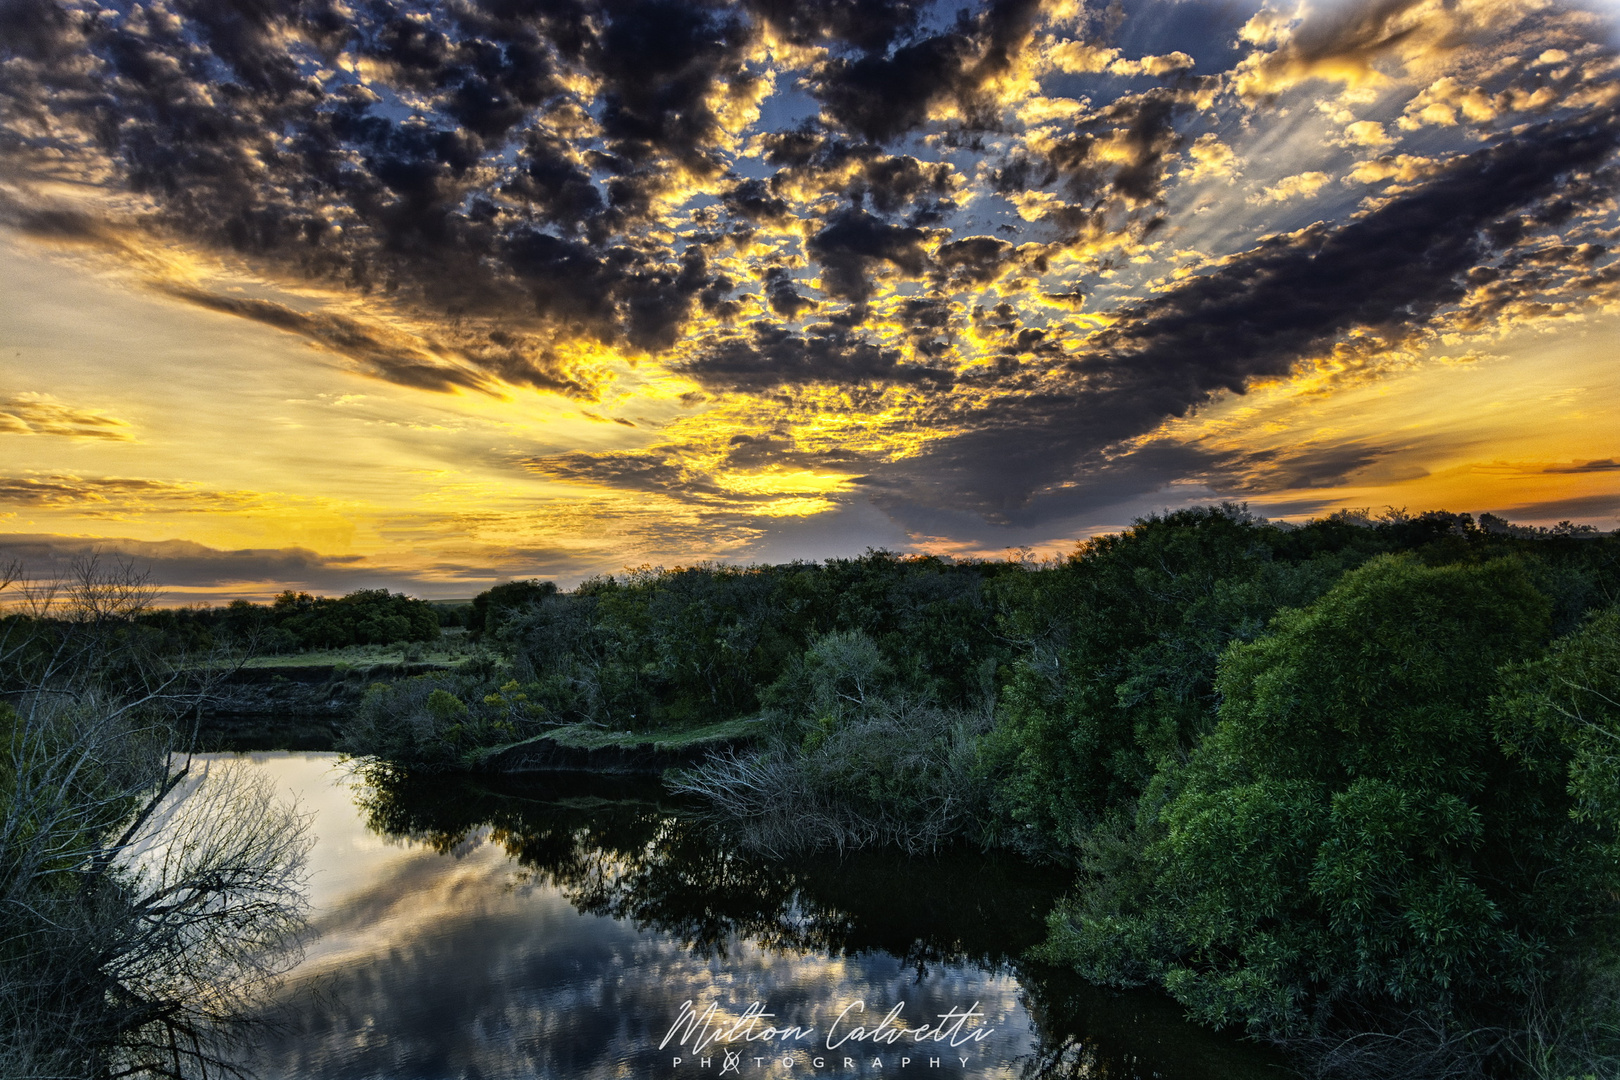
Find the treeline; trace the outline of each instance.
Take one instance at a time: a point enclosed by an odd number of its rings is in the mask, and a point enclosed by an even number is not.
[[[1612,945],[1620,879],[1620,539],[1574,528],[1535,530],[1457,514],[1338,516],[1291,528],[1227,506],[1172,513],[1087,542],[1059,563],[961,562],[883,554],[819,564],[645,571],[593,580],[572,591],[523,582],[482,598],[479,630],[504,659],[374,690],[350,727],[350,747],[417,769],[457,769],[489,749],[573,723],[622,732],[679,729],[747,715],[765,718],[763,745],[671,778],[676,788],[704,797],[753,846],[772,851],[891,842],[917,850],[959,841],[1012,848],[1074,867],[1076,891],[1053,915],[1045,956],[1106,984],[1156,983],[1213,1026],[1237,1025],[1303,1052],[1323,1075],[1614,1075],[1620,957]]]
[[[336,649],[359,645],[388,645],[406,642],[438,641],[444,625],[461,625],[465,606],[437,604],[381,589],[357,590],[341,597],[317,597],[305,592],[285,591],[267,605],[238,600],[221,607],[203,606],[146,609],[133,619],[133,624],[155,639],[155,648],[168,653],[201,653],[217,648],[246,648],[258,654],[280,654],[312,649]]]

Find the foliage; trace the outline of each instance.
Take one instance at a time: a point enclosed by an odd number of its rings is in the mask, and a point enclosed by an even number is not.
[[[946,707],[897,671],[872,637],[862,630],[842,630],[817,636],[763,694],[773,736],[761,751],[716,758],[674,780],[675,789],[705,798],[748,846],[773,853],[892,844],[910,852],[934,851],[972,831],[985,798],[974,768],[979,740],[989,727],[991,698],[985,694],[974,708]]]
[[[1554,643],[1546,655],[1509,671],[1496,704],[1497,734],[1505,747],[1537,772],[1556,771],[1567,761],[1569,792],[1575,801],[1572,813],[1579,819],[1613,832],[1620,829],[1620,606],[1596,612],[1578,631]],[[1608,855],[1620,861],[1620,848],[1614,848]]]
[[[1008,822],[1032,842],[1070,846],[1111,807],[1138,795],[1160,760],[1185,752],[1207,729],[1213,704],[1215,662],[1230,642],[1254,639],[1278,609],[1308,602],[1325,591],[1343,570],[1367,557],[1366,531],[1324,522],[1306,530],[1286,530],[1256,521],[1238,507],[1191,510],[1139,522],[1128,532],[1089,540],[1066,563],[1023,585],[1023,595],[1009,597],[1005,626],[1025,647],[1002,692],[1000,724],[985,749],[984,765],[996,778],[998,804]]]
[[[553,582],[528,579],[502,583],[476,596],[466,610],[463,624],[475,638],[487,634],[497,634],[506,618],[559,591]]]
[[[473,663],[454,671],[373,684],[345,726],[340,748],[352,753],[368,754],[408,767],[429,771],[466,768],[472,751],[516,740],[531,731],[526,697],[518,683],[509,681],[498,689],[490,676]]]
[[[137,574],[89,560],[60,593],[48,586],[24,588],[26,618],[11,620],[0,637],[0,666],[9,700],[0,706],[0,1063],[0,1074],[38,1077],[185,1076],[236,1071],[231,1046],[247,1012],[296,958],[304,908],[301,871],[307,846],[304,819],[265,786],[230,770],[170,764],[177,721],[194,711],[207,687],[191,681],[193,672],[216,667],[219,656],[194,665],[152,651],[153,637],[135,622],[153,594]]]
[[[1158,981],[1206,1024],[1239,1024],[1274,1038],[1307,1040],[1344,1031],[1429,1032],[1447,1062],[1479,1049],[1466,1033],[1511,1029],[1541,985],[1541,974],[1614,913],[1613,825],[1584,807],[1583,739],[1620,738],[1620,728],[1600,720],[1592,730],[1553,721],[1558,708],[1526,711],[1524,701],[1570,700],[1551,671],[1580,670],[1600,649],[1588,639],[1613,623],[1610,612],[1545,660],[1514,669],[1516,693],[1489,704],[1501,668],[1531,659],[1543,644],[1552,606],[1517,559],[1426,567],[1418,558],[1381,556],[1349,574],[1311,606],[1279,614],[1266,636],[1231,645],[1218,664],[1219,721],[1185,761],[1165,759],[1137,807],[1133,828],[1116,823],[1087,837],[1087,887],[1054,916],[1047,953],[1102,981]]]
[[[1217,662],[1232,643],[1254,641],[1281,610],[1306,605],[1327,591],[1344,572],[1381,553],[1408,552],[1427,565],[1474,564],[1509,555],[1519,556],[1534,587],[1552,602],[1553,629],[1561,633],[1573,628],[1590,606],[1620,597],[1620,543],[1566,533],[1516,537],[1477,526],[1467,514],[1340,514],[1296,527],[1257,520],[1238,505],[1184,510],[1139,521],[1128,531],[1087,541],[1066,561],[1042,572],[1003,578],[1002,632],[1021,646],[1001,684],[998,727],[986,744],[982,764],[992,781],[1003,841],[1074,859],[1103,820],[1134,804],[1163,763],[1183,759],[1213,725],[1219,694],[1215,682]]]
[[[338,599],[312,597],[306,593],[283,592],[270,608],[271,621],[277,630],[290,634],[300,648],[340,648],[353,645],[389,644],[404,641],[434,642],[440,635],[438,617],[432,606],[424,601],[378,589],[357,591]]]
[[[992,691],[995,666],[1007,651],[996,635],[994,600],[987,586],[997,578],[1021,572],[1015,564],[963,562],[871,552],[862,558],[758,567],[704,567],[640,571],[590,580],[572,592],[539,597],[521,611],[512,610],[496,635],[521,679],[537,683],[533,696],[559,721],[600,723],[611,728],[643,729],[706,723],[756,712],[765,704],[763,694],[824,634],[859,630],[872,641],[888,668],[916,695],[959,707]]]
[[[238,599],[222,607],[144,608],[127,621],[126,632],[142,634],[158,652],[181,653],[228,647],[260,654],[278,654],[306,650],[438,641],[442,625],[456,625],[463,616],[461,608],[438,605],[381,589],[355,591],[342,597],[317,597],[305,592],[285,591],[268,606]]]

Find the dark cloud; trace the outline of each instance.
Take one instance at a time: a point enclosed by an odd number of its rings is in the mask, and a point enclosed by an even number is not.
[[[261,507],[265,499],[256,492],[206,489],[198,486],[144,478],[118,477],[83,477],[65,473],[0,475],[0,504],[30,508],[68,509],[84,517],[123,516],[135,509],[154,513],[177,512],[213,512]]]
[[[871,155],[866,159],[847,191],[857,208],[868,200],[874,209],[885,214],[892,214],[923,197],[948,195],[955,187],[954,176],[949,166],[942,163],[926,163],[910,156]]]
[[[757,31],[751,24],[719,5],[712,6],[677,0],[615,0],[606,4],[604,25],[591,44],[589,59],[603,80],[601,94],[602,126],[613,150],[637,164],[653,162],[666,155],[696,171],[713,173],[724,167],[710,150],[722,125],[714,110],[714,92],[722,86],[732,93],[745,92],[758,77],[747,71],[743,56]]]
[[[1156,440],[1121,453],[1091,453],[1065,482],[1044,488],[1037,503],[1009,503],[1004,510],[988,510],[983,502],[969,503],[954,497],[964,484],[974,483],[973,464],[956,459],[956,475],[936,467],[915,473],[878,468],[862,483],[877,504],[911,533],[936,536],[975,537],[982,543],[1046,540],[1082,521],[1127,524],[1138,515],[1172,504],[1210,502],[1238,486],[1235,480],[1253,461],[1244,454],[1216,452],[1204,446]]]
[[[721,202],[737,216],[755,222],[778,222],[787,220],[790,215],[790,207],[787,201],[772,194],[766,182],[759,179],[742,180],[726,192]]]
[[[647,492],[676,493],[699,490],[693,484],[695,477],[673,452],[663,450],[643,453],[578,452],[524,460],[523,466],[533,472],[554,479],[593,484],[620,490]]]
[[[921,277],[927,268],[927,255],[923,246],[928,235],[919,229],[891,224],[861,210],[850,210],[836,217],[808,240],[807,249],[822,267],[823,290],[835,296],[857,302],[867,299],[873,292],[871,274],[886,265],[910,277]]]
[[[780,499],[784,492],[744,492],[725,488],[705,462],[709,451],[692,445],[669,445],[636,451],[573,452],[521,460],[521,467],[544,477],[624,491],[664,495],[719,514],[732,515],[733,524],[752,526],[756,505]],[[839,450],[805,451],[797,448],[790,437],[778,431],[756,435],[736,434],[726,441],[722,462],[724,469],[750,471],[772,466],[811,469],[854,469],[862,463],[859,454]],[[804,494],[823,495],[819,490]]]
[[[987,124],[990,105],[982,93],[987,82],[1007,71],[1030,35],[1039,6],[1037,0],[997,0],[977,15],[964,10],[951,30],[918,39],[885,51],[873,50],[854,58],[834,57],[815,73],[813,87],[832,123],[867,140],[883,143],[922,126],[938,103],[949,101],[970,118],[983,115]]]
[[[779,497],[775,495],[728,492],[715,482],[707,472],[692,465],[684,455],[693,448],[682,446],[668,446],[644,451],[575,452],[523,460],[522,467],[547,478],[608,488],[618,491],[664,495],[689,503],[719,505],[758,503]]]
[[[300,312],[278,302],[254,298],[225,296],[186,286],[169,286],[163,291],[176,298],[199,307],[247,319],[307,338],[325,348],[360,362],[370,373],[389,381],[426,390],[444,392],[459,388],[490,392],[489,382],[478,375],[435,362],[426,353],[401,342],[386,340],[392,336],[348,318],[329,314]]]
[[[1329,494],[1299,498],[1298,491],[1347,485],[1355,473],[1398,452],[1399,446],[1358,444],[1258,451],[1215,448],[1203,443],[1152,438],[1123,450],[1094,450],[1075,467],[1069,477],[1042,490],[1038,498],[985,516],[981,509],[943,497],[961,477],[944,480],[933,492],[936,498],[920,498],[911,477],[898,477],[884,470],[864,481],[880,506],[911,531],[931,535],[974,536],[982,543],[1049,540],[1054,532],[1101,522],[1123,526],[1143,513],[1222,500],[1264,500],[1266,514],[1296,516],[1318,515],[1335,502]],[[1297,493],[1278,502],[1277,493]],[[986,517],[995,531],[985,529]]]
[[[591,171],[571,155],[565,143],[538,132],[529,132],[518,158],[518,174],[501,186],[502,193],[530,208],[538,220],[569,233],[597,230],[605,204],[602,193],[594,183]]]
[[[860,384],[897,384],[943,388],[950,385],[954,378],[949,369],[906,361],[901,350],[876,344],[847,329],[831,324],[814,324],[806,334],[794,334],[783,328],[755,323],[748,334],[708,338],[695,349],[693,356],[678,366],[711,390],[762,392],[781,386],[807,383]]]
[[[1357,473],[1400,452],[1402,446],[1371,444],[1359,441],[1350,443],[1252,452],[1223,461],[1223,474],[1216,485],[1223,491],[1243,495],[1344,486]]]
[[[221,549],[183,540],[152,542],[124,538],[0,533],[0,563],[19,562],[29,581],[46,582],[70,578],[76,561],[98,556],[106,566],[126,563],[166,592],[158,602],[179,602],[196,593],[263,598],[288,588],[337,595],[365,588],[385,588],[427,598],[467,598],[499,581],[518,577],[578,575],[578,552],[558,549],[513,547],[487,551],[477,561],[440,560],[424,566],[391,565],[387,559],[352,555],[324,555],[302,547]],[[10,598],[0,592],[0,603]]]
[[[1016,254],[1013,245],[1006,241],[986,236],[977,236],[944,243],[935,254],[936,264],[951,275],[972,284],[981,285],[993,281]]]
[[[503,242],[502,253],[514,281],[521,285],[537,313],[552,324],[608,342],[620,339],[642,350],[662,350],[672,345],[698,294],[715,283],[702,248],[690,247],[680,256],[626,243],[604,249],[582,241],[561,238],[538,229],[526,228],[515,232]]]
[[[1563,467],[1550,467],[1543,471],[1550,474],[1573,474],[1611,472],[1620,471],[1620,463],[1613,459],[1598,459]]]
[[[894,468],[896,485],[916,482],[919,498],[943,498],[942,477],[959,504],[966,497],[989,515],[1008,518],[1026,511],[1031,496],[1093,468],[1096,453],[1188,412],[1222,390],[1242,394],[1252,379],[1287,375],[1301,358],[1323,349],[1352,329],[1366,328],[1398,341],[1422,329],[1437,312],[1466,295],[1469,272],[1493,257],[1492,225],[1560,199],[1568,178],[1601,165],[1620,141],[1620,122],[1608,113],[1530,127],[1453,162],[1430,182],[1338,227],[1321,224],[1273,238],[1152,298],[1121,307],[1113,324],[1093,337],[1086,352],[1066,362],[1064,375],[1037,385],[1009,381],[1006,389],[1019,391],[990,409],[940,418],[969,428]]]
[[[1293,363],[1352,327],[1366,327],[1400,336],[1465,296],[1468,272],[1493,255],[1489,226],[1556,196],[1570,173],[1599,166],[1620,141],[1620,123],[1612,114],[1537,126],[1454,162],[1432,182],[1338,228],[1320,225],[1271,239],[1206,274],[1194,276],[1159,297],[1122,309],[1120,321],[1097,337],[1095,354],[1075,363],[1075,372],[1110,396],[1123,389],[1145,404],[1155,399],[1158,415],[1179,415],[1216,388],[1242,392],[1250,378],[1287,374]]]
[[[1548,521],[1567,520],[1613,526],[1620,517],[1620,493],[1575,497],[1522,504],[1494,512],[1511,520]]]
[[[146,542],[124,538],[91,538],[36,534],[0,534],[0,559],[19,561],[30,578],[52,580],[67,576],[74,561],[96,553],[106,560],[122,560],[133,564],[137,571],[150,571],[152,583],[160,586],[203,587],[270,582],[286,583],[287,587],[340,588],[364,575],[364,558],[357,556],[324,556],[304,548],[219,550],[189,541]]]
[[[765,292],[773,312],[786,319],[793,320],[819,306],[816,302],[800,293],[790,271],[784,267],[767,267],[764,277]]]
[[[444,392],[461,389],[498,393],[484,371],[496,373],[504,382],[583,397],[593,396],[594,388],[588,381],[564,369],[536,344],[499,328],[480,338],[466,334],[456,346],[410,336],[394,330],[324,311],[302,312],[276,301],[218,294],[194,287],[170,284],[159,287],[163,293],[199,307],[255,321],[303,337],[322,348],[355,361],[368,375],[421,390]]]

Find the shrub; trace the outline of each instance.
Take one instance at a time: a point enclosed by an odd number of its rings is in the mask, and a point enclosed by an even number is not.
[[[469,766],[469,755],[483,749],[511,742],[525,734],[529,716],[521,706],[512,709],[496,690],[492,678],[484,672],[455,672],[417,676],[371,686],[343,728],[338,747],[346,753],[377,757],[410,769],[433,771],[461,769]],[[514,693],[516,683],[502,689]]]
[[[1500,666],[1528,658],[1541,644],[1550,609],[1516,561],[1430,568],[1409,557],[1381,557],[1349,575],[1312,606],[1280,615],[1266,637],[1230,647],[1219,665],[1220,722],[1186,764],[1164,766],[1137,809],[1134,834],[1121,845],[1139,856],[1133,869],[1102,841],[1090,845],[1090,887],[1055,915],[1046,954],[1105,981],[1157,980],[1205,1024],[1240,1025],[1271,1038],[1312,1040],[1351,1030],[1428,1031],[1441,1041],[1511,1022],[1539,984],[1539,971],[1612,904],[1613,871],[1592,857],[1597,832],[1571,817],[1568,773],[1530,761],[1496,736],[1488,706]]]
[[[767,692],[777,730],[772,745],[758,754],[718,756],[674,780],[676,789],[705,798],[739,832],[746,845],[773,853],[892,844],[912,852],[933,851],[971,832],[983,809],[984,795],[974,767],[978,741],[990,725],[987,707],[974,713],[911,697],[870,636],[856,629],[819,635]]]

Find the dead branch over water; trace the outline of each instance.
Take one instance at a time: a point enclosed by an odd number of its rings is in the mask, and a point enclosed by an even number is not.
[[[156,590],[128,565],[108,565],[93,557],[80,563],[66,583],[30,583],[15,564],[0,571],[0,583],[20,598],[0,630],[0,948],[0,1075],[22,1077],[218,1076],[240,1073],[234,1048],[253,1008],[298,958],[305,913],[304,866],[310,843],[307,817],[280,798],[267,781],[229,763],[198,762],[170,751],[189,743],[199,702],[218,673],[234,667],[231,656],[163,658],[147,647],[133,618],[152,604]]]

